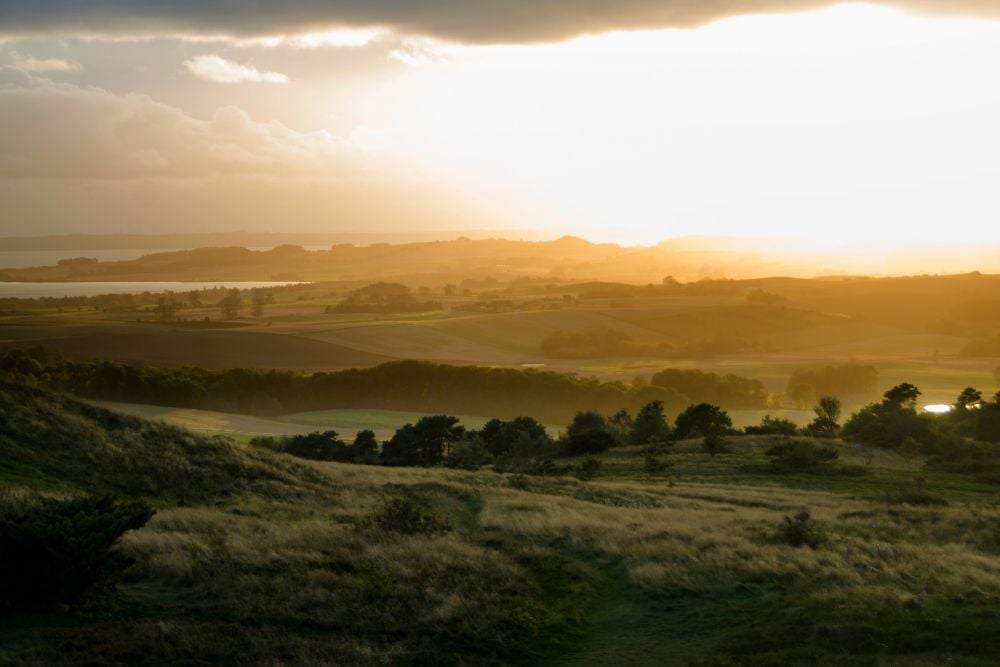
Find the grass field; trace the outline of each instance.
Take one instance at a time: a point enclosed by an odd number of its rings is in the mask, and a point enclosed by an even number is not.
[[[45,489],[61,478],[60,494],[123,487],[155,501],[159,512],[145,528],[127,534],[119,550],[134,561],[112,605],[67,613],[25,614],[0,625],[0,662],[6,664],[73,663],[128,664],[232,662],[232,655],[249,664],[374,665],[378,664],[727,665],[992,665],[1000,658],[1000,559],[1000,493],[965,476],[922,471],[923,461],[880,451],[868,461],[850,446],[838,445],[843,463],[863,466],[862,475],[790,475],[744,471],[748,464],[763,463],[767,437],[732,438],[731,452],[710,457],[692,440],[659,451],[673,466],[661,473],[647,474],[639,448],[612,449],[594,481],[439,469],[405,469],[302,462],[218,441],[196,441],[182,432],[87,411],[71,401],[35,395],[27,402],[5,395],[0,481]],[[406,499],[451,528],[445,533],[412,535],[374,528],[370,522],[390,498]],[[806,509],[822,539],[814,548],[789,546],[779,534],[785,517]],[[910,505],[886,501],[885,491],[920,477],[938,504]]]
[[[54,312],[50,309],[0,315],[0,347],[48,344],[75,358],[98,357],[168,366],[195,365],[211,368],[246,367],[311,371],[369,366],[397,358],[519,367],[531,365],[555,371],[626,381],[667,368],[689,368],[741,375],[761,380],[771,392],[782,392],[792,372],[797,368],[856,360],[877,367],[884,388],[906,380],[920,386],[928,402],[949,402],[966,386],[975,386],[991,394],[996,388],[991,373],[1000,360],[963,358],[957,353],[972,335],[941,335],[926,333],[927,322],[942,315],[939,303],[921,319],[878,317],[879,311],[861,295],[858,316],[842,314],[854,302],[844,298],[769,308],[749,306],[745,298],[726,296],[599,299],[572,301],[555,310],[528,310],[496,314],[471,313],[454,309],[409,315],[325,314],[324,309],[338,297],[313,297],[268,305],[263,317],[221,322],[216,308],[197,308],[180,311],[189,324],[180,326],[152,322],[152,313],[120,313],[89,310]],[[636,344],[651,346],[667,344],[682,350],[721,335],[753,342],[755,350],[711,355],[693,352],[657,356],[584,359],[547,358],[540,350],[541,339],[555,331],[578,331],[607,328],[630,335]],[[897,297],[892,293],[881,296],[889,313]],[[446,304],[459,306],[471,299],[445,299]]]

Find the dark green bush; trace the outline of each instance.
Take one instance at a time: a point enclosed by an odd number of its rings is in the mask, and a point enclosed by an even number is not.
[[[839,458],[838,452],[831,446],[814,444],[807,441],[796,440],[780,444],[769,449],[765,454],[770,460],[770,467],[776,471],[803,472],[813,471]]]
[[[602,462],[600,460],[590,457],[588,457],[581,462],[574,470],[574,475],[579,479],[585,481],[593,479],[599,472],[602,466]]]
[[[785,516],[782,522],[778,527],[775,538],[784,543],[797,548],[805,546],[815,549],[819,547],[825,540],[823,533],[817,526],[808,511],[801,511],[793,517]]]
[[[0,610],[11,611],[48,608],[60,604],[77,604],[85,598],[109,591],[117,575],[132,563],[111,548],[126,531],[142,527],[155,513],[146,503],[120,501],[110,496],[57,500],[37,497],[19,498],[7,494],[0,502]]]
[[[574,434],[567,438],[564,444],[564,453],[568,456],[577,456],[603,452],[617,445],[618,442],[613,435],[603,430],[594,429],[592,430]]]
[[[499,472],[514,473],[516,475],[555,476],[566,475],[571,471],[571,467],[556,465],[552,459],[532,457],[518,458],[508,458],[493,467]]]
[[[728,414],[718,406],[703,403],[695,405],[691,405],[676,417],[674,428],[674,437],[679,440],[695,437],[702,437],[715,433],[726,433],[732,430],[732,421]]]
[[[383,502],[370,519],[374,527],[385,531],[411,535],[418,534],[431,534],[451,531],[450,526],[434,517],[421,511],[412,501],[404,498],[392,498]]]
[[[927,480],[923,478],[917,478],[912,481],[899,483],[891,486],[884,490],[880,498],[882,501],[893,504],[927,505],[943,505],[948,504],[944,499],[929,492]]]
[[[798,430],[798,426],[793,422],[786,419],[765,415],[759,425],[755,426],[748,426],[744,428],[744,432],[749,435],[784,435],[791,436],[796,434]]]
[[[718,433],[709,433],[704,438],[702,444],[702,450],[706,453],[713,457],[722,453],[728,453],[730,450],[724,438]]]
[[[445,462],[446,467],[467,470],[476,470],[492,462],[493,458],[480,438],[474,437],[455,443],[451,448]]]
[[[673,463],[659,458],[654,451],[647,451],[643,453],[644,461],[643,467],[645,472],[648,474],[660,474],[668,470],[673,467]]]

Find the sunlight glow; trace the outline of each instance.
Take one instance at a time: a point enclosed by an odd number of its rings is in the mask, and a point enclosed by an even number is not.
[[[1000,177],[1000,125],[1000,88],[994,85],[1000,60],[1000,23],[986,20],[928,18],[862,3],[813,12],[731,18],[700,29],[613,33],[549,45],[467,47],[428,42],[407,45],[390,56],[410,67],[368,100],[365,112],[402,149],[495,198],[503,196],[512,209],[542,225],[604,230],[620,240],[649,242],[684,233],[798,237],[826,247],[870,240],[898,244],[950,238],[952,228],[977,238],[1000,238],[1000,211],[993,187]]]

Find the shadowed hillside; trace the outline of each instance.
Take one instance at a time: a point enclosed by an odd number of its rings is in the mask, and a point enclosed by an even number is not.
[[[50,393],[3,383],[0,480],[17,490],[0,494],[0,519],[11,515],[29,489],[61,493],[125,491],[150,498],[158,509],[147,525],[127,531],[112,551],[127,567],[104,596],[83,605],[5,615],[0,626],[0,662],[17,665],[64,663],[140,664],[232,662],[232,655],[252,664],[366,665],[385,664],[661,664],[664,655],[677,665],[990,664],[1000,652],[994,629],[999,592],[996,491],[961,474],[921,470],[924,462],[882,450],[868,457],[834,439],[821,447],[804,438],[793,442],[843,462],[798,470],[768,460],[789,441],[780,436],[731,436],[722,452],[708,454],[699,439],[613,449],[596,457],[596,477],[390,467],[304,462],[98,409]]]

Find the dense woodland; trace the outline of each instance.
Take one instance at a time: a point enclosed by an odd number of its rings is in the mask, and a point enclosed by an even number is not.
[[[768,407],[774,399],[758,380],[691,370],[666,370],[653,376],[648,383],[607,382],[538,370],[448,365],[414,361],[391,362],[373,368],[303,374],[286,371],[243,369],[216,371],[190,367],[160,368],[105,361],[70,362],[51,349],[41,347],[0,352],[0,371],[60,390],[91,398],[268,415],[325,409],[359,407],[422,411],[439,411],[513,417],[529,412],[548,422],[561,422],[583,407],[612,413],[620,409],[635,410],[652,401],[660,401],[673,413],[693,402],[715,402],[732,409]]]

